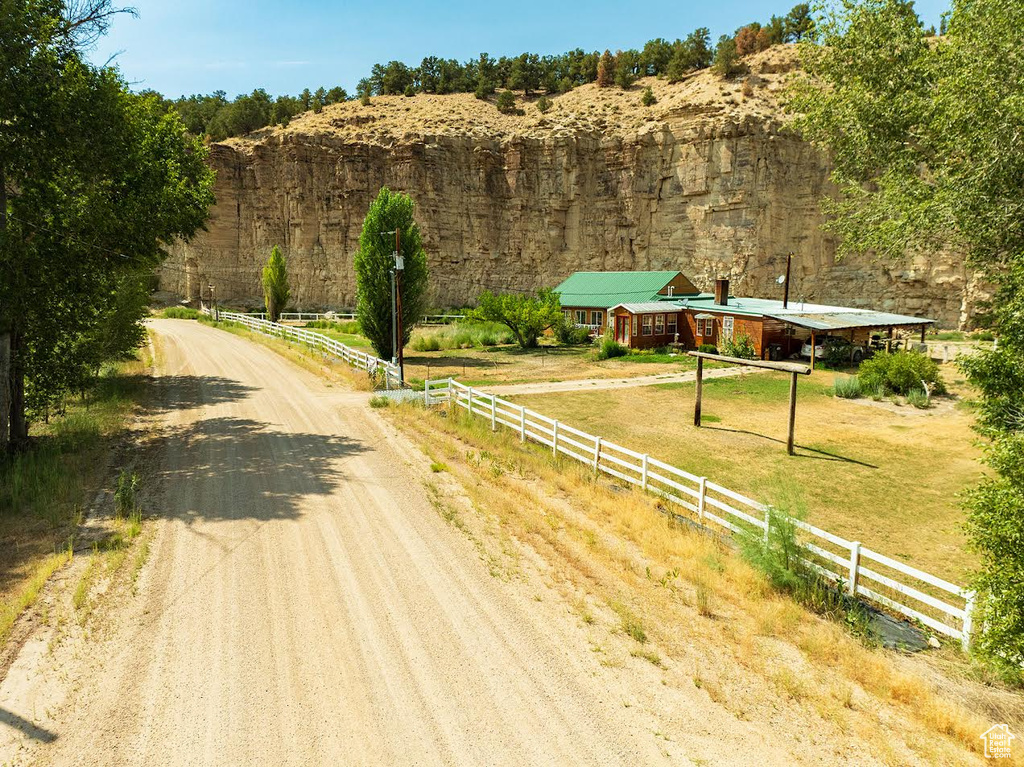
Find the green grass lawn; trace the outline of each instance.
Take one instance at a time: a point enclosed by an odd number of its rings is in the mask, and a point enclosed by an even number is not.
[[[705,380],[702,428],[693,427],[694,384],[684,383],[606,391],[519,396],[516,401],[553,418],[665,461],[757,499],[772,503],[784,501],[793,511],[805,510],[809,522],[940,575],[960,579],[976,560],[965,550],[959,494],[983,475],[969,410],[947,405],[926,414],[909,407],[905,415],[877,406],[827,396],[834,374],[820,371],[799,381],[796,429],[797,455],[789,456],[785,449],[789,376],[765,372],[740,378]]]

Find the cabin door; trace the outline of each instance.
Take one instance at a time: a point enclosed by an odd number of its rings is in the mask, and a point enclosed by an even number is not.
[[[622,344],[628,344],[629,340],[629,325],[630,319],[628,315],[617,315],[615,318],[615,325],[616,331],[615,335],[616,341]]]

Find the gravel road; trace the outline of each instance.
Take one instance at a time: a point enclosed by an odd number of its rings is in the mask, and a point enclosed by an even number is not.
[[[491,576],[470,541],[442,519],[383,426],[365,404],[366,395],[334,389],[264,347],[195,322],[160,320],[150,326],[161,339],[158,386],[164,399],[166,440],[160,467],[165,507],[139,591],[146,608],[137,620],[115,623],[109,663],[74,694],[75,701],[35,753],[35,761],[54,765],[273,764],[656,764],[668,761],[642,714],[629,709],[595,675],[585,647],[567,641],[556,620],[510,584]]]

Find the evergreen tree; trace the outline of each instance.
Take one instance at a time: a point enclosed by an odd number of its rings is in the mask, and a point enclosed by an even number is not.
[[[362,332],[370,341],[378,357],[389,361],[396,355],[392,343],[391,276],[394,265],[395,235],[387,232],[399,231],[401,252],[404,262],[404,270],[401,274],[403,346],[407,344],[414,326],[421,320],[426,309],[428,278],[426,255],[422,247],[419,229],[414,220],[414,203],[408,195],[383,187],[371,205],[365,218],[354,263],[357,286],[357,314]]]
[[[737,53],[735,40],[729,36],[723,35],[720,39],[716,48],[714,60],[712,66],[715,73],[724,78],[729,77],[740,71],[741,67],[739,61],[739,57]]]
[[[641,101],[644,106],[648,107],[653,105],[658,101],[654,95],[651,87],[648,86],[644,89]]]
[[[287,272],[287,263],[278,246],[274,245],[270,256],[262,272],[262,285],[264,294],[267,317],[271,322],[277,322],[280,315],[285,309],[290,298],[290,290]]]
[[[785,22],[785,40],[793,42],[798,42],[804,39],[812,33],[814,29],[814,21],[808,3],[800,3],[793,7],[786,17]]]

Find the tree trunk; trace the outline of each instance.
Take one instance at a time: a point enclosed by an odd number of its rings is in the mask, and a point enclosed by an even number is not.
[[[9,442],[10,430],[10,417],[11,409],[9,381],[10,377],[11,347],[9,333],[2,333],[0,337],[0,458],[6,454]]]
[[[16,330],[11,337],[10,392],[11,411],[10,418],[10,443],[15,446],[27,440],[28,434],[28,422],[26,417],[25,398],[25,375],[23,357],[23,346],[21,334]]]

